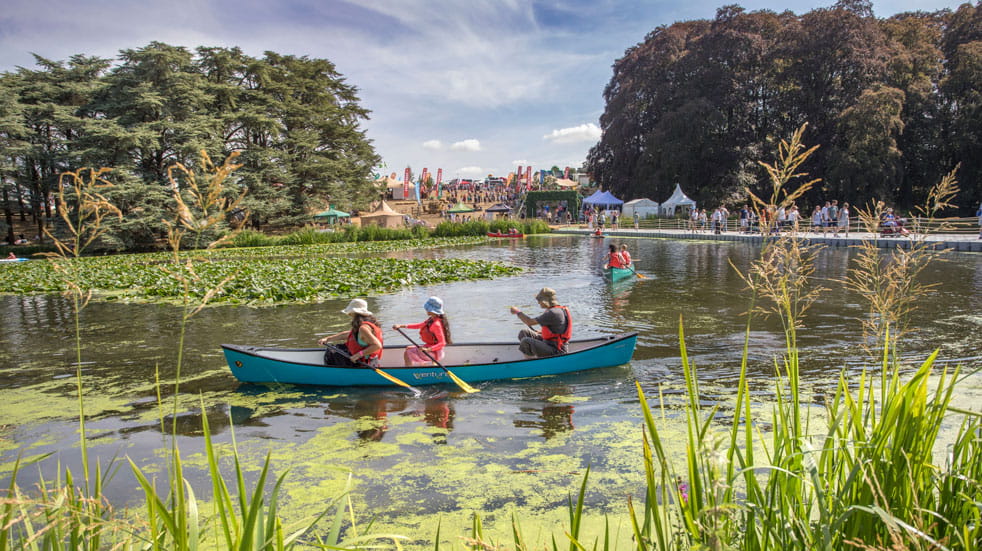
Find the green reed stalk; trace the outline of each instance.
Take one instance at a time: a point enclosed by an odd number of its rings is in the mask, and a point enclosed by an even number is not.
[[[753,421],[746,375],[750,328],[748,324],[732,423],[725,438],[717,436],[712,422],[719,406],[702,412],[696,368],[689,360],[681,320],[679,331],[681,359],[687,392],[687,428],[686,479],[680,479],[666,458],[655,419],[639,384],[638,391],[645,422],[643,449],[647,490],[643,514],[629,502],[637,549],[943,549],[977,549],[982,541],[982,448],[979,412],[956,411],[965,417],[942,467],[933,461],[940,427],[952,412],[950,405],[959,371],[934,373],[935,351],[910,375],[898,359],[899,340],[891,334],[891,320],[901,317],[882,317],[879,377],[867,368],[854,380],[841,373],[833,397],[825,405],[825,426],[814,431],[801,387],[797,331],[817,291],[809,289],[813,254],[803,248],[793,236],[765,241],[761,256],[744,278],[752,292],[751,311],[780,316],[786,339],[785,354],[775,364],[775,403],[771,411],[771,434],[765,438]],[[879,259],[870,273],[904,277],[891,291],[907,293],[920,288],[912,279],[933,255],[925,248],[916,248],[913,255],[899,257],[899,268]],[[784,183],[797,174],[791,168],[800,165],[796,135],[775,167],[766,166],[775,183],[773,200],[782,196]],[[868,292],[876,303],[874,310],[900,305],[908,312],[913,300]],[[934,205],[944,205],[954,183],[949,176],[932,195]],[[869,277],[867,291],[890,288],[890,283]]]

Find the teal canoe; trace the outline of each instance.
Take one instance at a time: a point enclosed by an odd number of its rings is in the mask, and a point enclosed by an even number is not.
[[[553,375],[590,369],[623,365],[631,360],[636,344],[637,332],[590,339],[570,341],[567,345],[567,353],[555,356],[528,359],[519,351],[517,343],[454,344],[445,348],[445,355],[441,363],[463,381],[470,383]],[[392,382],[369,368],[325,366],[323,362],[324,348],[289,349],[269,347],[222,344],[223,352],[232,373],[239,381],[250,383],[276,383],[330,386],[396,386]],[[412,386],[454,383],[446,372],[438,366],[416,366],[408,367],[403,365],[403,347],[385,347],[380,369]]]
[[[608,268],[604,268],[604,277],[611,282],[616,282],[635,277],[635,273],[632,269],[616,268]]]

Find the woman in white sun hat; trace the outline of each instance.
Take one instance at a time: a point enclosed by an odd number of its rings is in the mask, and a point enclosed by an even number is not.
[[[399,324],[393,325],[393,329],[399,330],[401,328],[418,329],[423,344],[421,348],[415,345],[406,347],[404,354],[405,366],[420,365],[431,365],[434,359],[438,362],[444,358],[444,349],[447,344],[452,344],[449,322],[445,314],[443,302],[439,297],[431,296],[422,306],[427,315],[427,319],[422,322],[413,324]]]
[[[383,344],[382,331],[378,321],[368,308],[367,302],[362,299],[353,299],[341,312],[351,317],[351,330],[326,336],[318,340],[318,344],[327,346],[324,359],[326,365],[348,367],[362,365],[377,366],[382,356]],[[339,345],[326,345],[331,341],[344,337],[345,341]]]

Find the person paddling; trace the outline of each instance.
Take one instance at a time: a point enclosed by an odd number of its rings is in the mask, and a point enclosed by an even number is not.
[[[527,327],[522,329],[518,335],[520,351],[527,357],[547,357],[566,353],[566,343],[570,340],[572,329],[572,320],[568,308],[557,303],[555,290],[544,286],[535,297],[540,306],[546,309],[542,314],[535,318],[530,317],[513,305],[510,309],[511,313],[516,315]],[[541,325],[541,332],[531,328],[535,325]]]
[[[366,300],[353,298],[342,312],[351,318],[351,330],[323,337],[316,342],[321,345],[327,345],[327,349],[324,356],[325,365],[343,367],[369,366],[377,367],[382,356],[383,346],[382,330],[376,318],[368,309]],[[327,342],[344,337],[346,342],[336,345],[329,345]]]
[[[423,322],[412,324],[396,324],[391,327],[396,330],[403,328],[419,330],[420,337],[424,344],[421,348],[414,345],[408,346],[404,353],[405,366],[422,365],[432,365],[434,359],[438,362],[443,361],[445,345],[452,344],[449,324],[443,308],[443,302],[439,297],[431,296],[422,306],[428,317]]]
[[[606,256],[604,269],[613,268],[626,268],[626,264],[622,255],[618,251],[616,244],[609,244],[609,252]]]
[[[633,262],[627,246],[625,243],[620,246],[620,254],[625,268],[631,268],[632,262]]]

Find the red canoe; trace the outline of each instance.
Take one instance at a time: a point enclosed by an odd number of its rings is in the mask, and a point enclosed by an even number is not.
[[[491,237],[516,238],[524,237],[524,233],[506,233],[488,232],[486,236]]]

